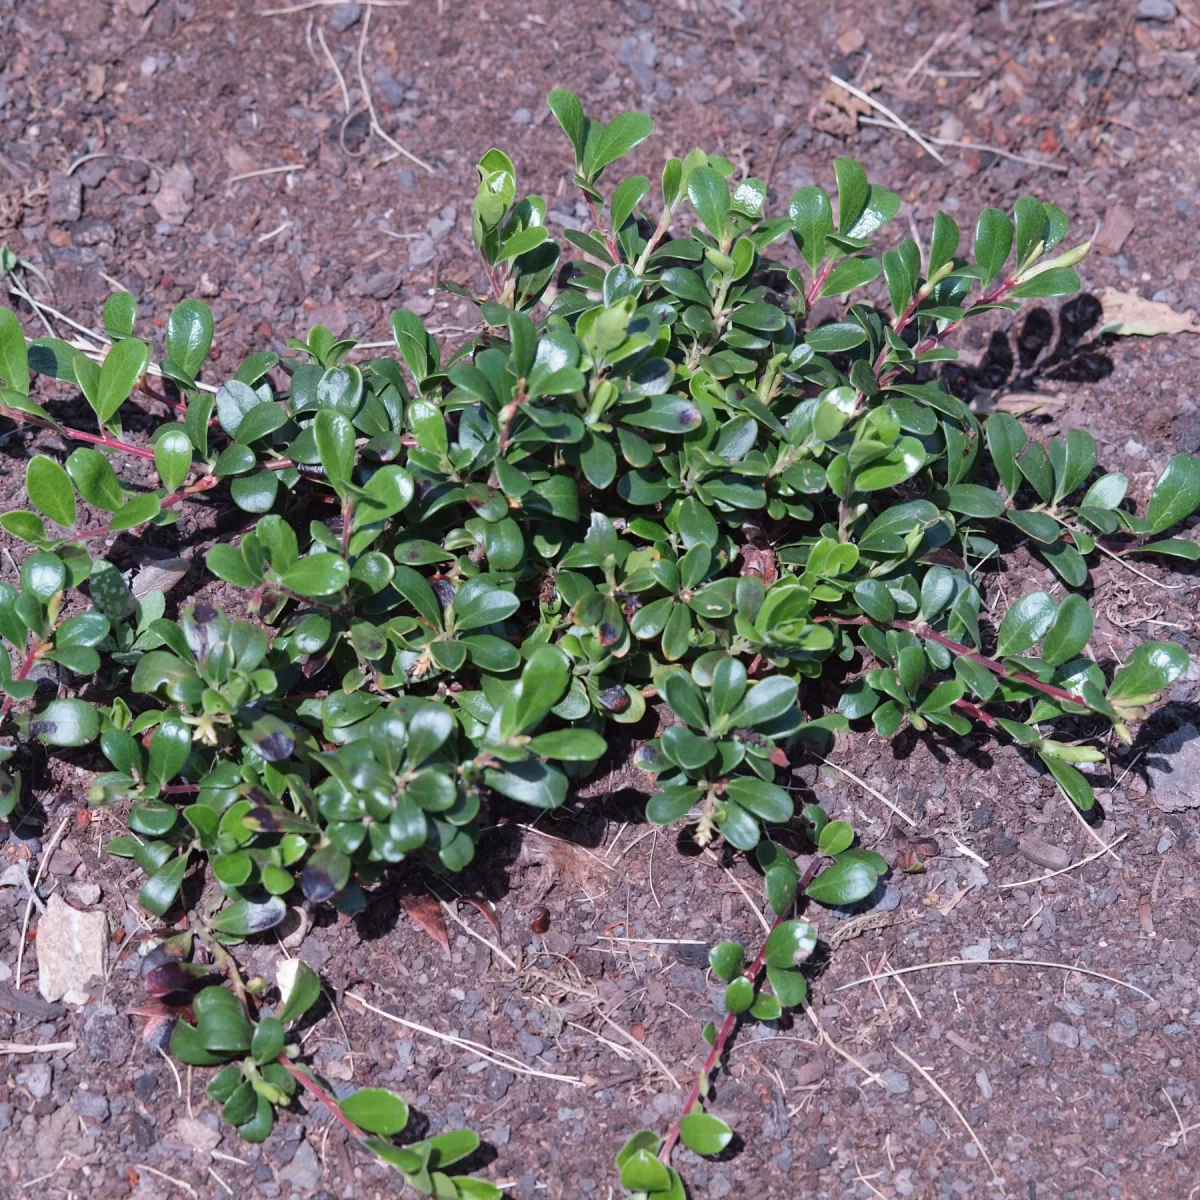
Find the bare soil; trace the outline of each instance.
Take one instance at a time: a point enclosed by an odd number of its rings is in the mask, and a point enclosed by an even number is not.
[[[476,159],[494,143],[509,150],[527,188],[547,195],[555,224],[581,221],[562,138],[543,102],[551,86],[571,85],[599,115],[637,106],[653,113],[659,132],[636,156],[642,170],[698,144],[769,180],[777,212],[798,185],[831,179],[831,159],[851,153],[904,198],[921,232],[940,206],[969,228],[979,210],[1032,191],[1064,206],[1082,237],[1102,222],[1101,249],[1082,268],[1088,294],[1062,311],[1039,310],[971,333],[949,382],[984,412],[1010,392],[1041,391],[1049,405],[1026,424],[1041,435],[1086,428],[1140,503],[1172,452],[1200,450],[1200,337],[1098,340],[1096,297],[1106,285],[1198,308],[1200,6],[1193,0],[816,4],[806,0],[596,0],[586,5],[488,0],[308,7],[264,17],[273,0],[0,0],[0,240],[45,275],[29,285],[56,310],[92,327],[113,285],[136,293],[142,327],[160,333],[173,303],[199,294],[217,315],[211,378],[317,322],[383,343],[390,309],[409,306],[452,345],[476,320],[470,305],[434,290],[440,279],[480,283],[468,229]],[[1200,826],[1196,811],[1160,812],[1150,765],[1172,763],[1160,740],[1200,716],[1200,672],[1194,667],[1126,754],[1115,747],[1102,779],[1103,821],[1088,829],[1038,768],[991,738],[845,737],[830,758],[915,818],[912,832],[865,786],[819,761],[796,767],[796,795],[853,818],[866,844],[896,860],[895,826],[938,843],[923,875],[894,874],[866,926],[821,912],[821,936],[840,942],[814,986],[812,1016],[740,1033],[711,1105],[741,1136],[721,1162],[677,1156],[695,1197],[1195,1197],[1200,1187]],[[618,772],[533,830],[504,819],[460,889],[494,902],[500,934],[465,903],[444,950],[408,916],[402,902],[430,881],[402,878],[356,923],[319,919],[286,950],[275,939],[245,951],[247,969],[270,976],[285,951],[318,968],[338,1003],[305,1046],[332,1086],[389,1085],[409,1097],[429,1130],[466,1124],[481,1132],[483,1173],[521,1200],[613,1195],[613,1153],[639,1127],[668,1128],[702,1057],[698,1031],[721,997],[705,970],[705,946],[721,937],[757,938],[759,880],[741,859],[717,860],[644,823],[635,779]],[[50,759],[33,748],[21,753],[32,804],[0,841],[1,865],[37,861],[52,832],[71,819],[42,888],[109,912],[116,966],[85,1010],[41,1007],[28,974],[14,991],[25,890],[0,886],[0,1040],[75,1043],[72,1052],[0,1055],[0,1197],[374,1197],[396,1194],[395,1178],[355,1153],[323,1110],[302,1099],[261,1148],[242,1145],[204,1097],[205,1072],[177,1071],[164,1057],[138,981],[139,952],[149,931],[125,864],[102,855],[116,815],[86,810],[92,754]],[[1094,568],[1095,654],[1118,659],[1142,639],[1172,637],[1197,654],[1197,578],[1149,562],[1138,576],[1107,560]],[[200,551],[245,518],[213,499],[190,507],[179,524],[111,549],[122,567],[145,549]],[[829,73],[859,82],[906,120],[947,143],[941,165],[902,134],[865,123],[825,99]],[[355,997],[433,1029],[504,1049],[541,1074],[517,1075],[362,1008]],[[0,436],[0,504],[19,506],[26,456],[56,441],[17,431]],[[992,585],[998,598],[1055,582],[1019,549]],[[875,984],[855,982],[876,971],[985,956],[1016,964],[934,966]],[[1033,837],[1077,863],[1120,837],[1114,850],[1044,883],[1046,850]],[[359,62],[383,130],[430,169],[395,153],[366,115]],[[173,605],[197,594],[199,567],[172,594]]]

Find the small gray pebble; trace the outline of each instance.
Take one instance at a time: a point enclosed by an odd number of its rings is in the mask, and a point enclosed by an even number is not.
[[[332,10],[330,18],[332,27],[338,32],[344,32],[351,28],[360,20],[362,12],[362,6],[353,0],[349,1],[335,5]]]

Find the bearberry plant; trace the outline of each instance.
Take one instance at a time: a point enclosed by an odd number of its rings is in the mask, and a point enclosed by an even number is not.
[[[450,873],[472,862],[483,813],[501,798],[541,810],[569,802],[573,783],[628,749],[657,782],[646,815],[756,856],[778,923],[754,955],[725,941],[711,955],[729,1010],[679,1123],[666,1137],[641,1133],[620,1152],[621,1181],[633,1195],[684,1195],[669,1158],[678,1138],[703,1154],[722,1150],[730,1131],[699,1108],[738,1020],[773,1020],[805,999],[804,962],[817,937],[795,906],[856,904],[872,894],[888,865],[818,808],[795,814],[787,774],[804,745],[851,727],[957,738],[980,726],[1037,758],[1084,811],[1106,730],[1124,740],[1189,661],[1177,643],[1149,642],[1115,665],[1092,654],[1088,575],[1098,556],[1200,554],[1177,530],[1200,504],[1200,461],[1173,457],[1137,516],[1120,474],[1098,472],[1096,442],[1082,430],[1043,440],[1003,413],[982,421],[937,378],[963,323],[1076,291],[1087,244],[1069,245],[1064,211],[1033,196],[981,213],[968,248],[951,216],[938,212],[925,242],[887,237],[901,201],[848,157],[835,160],[836,198],[810,185],[769,216],[766,185],[701,149],[666,161],[658,190],[642,174],[614,179],[619,162],[653,132],[645,114],[590,119],[568,90],[548,98],[574,154],[574,180],[595,217],[592,229],[566,232],[569,260],[549,232],[543,198],[520,195],[513,161],[497,148],[482,156],[471,221],[486,289],[450,288],[479,305],[479,332],[446,352],[410,310],[391,314],[398,356],[368,357],[324,327],[248,358],[230,377],[207,378],[214,322],[204,303],[188,299],[171,313],[161,351],[139,336],[133,297],[116,292],[104,306],[102,339],[26,338],[14,314],[0,310],[0,418],[38,439],[25,474],[31,510],[4,513],[0,525],[29,546],[16,583],[0,582],[4,755],[31,739],[57,747],[93,747],[95,802],[128,805],[128,833],[109,844],[145,871],[140,903],[158,918],[175,913],[188,877],[201,875],[218,902],[210,926],[217,945],[271,929],[297,900],[358,912],[383,874],[407,859]],[[302,1012],[294,998],[264,1017],[241,988],[203,988],[173,1044],[185,1060],[226,1064],[209,1089],[245,1136],[263,1136],[298,1078],[287,1026]],[[96,553],[113,535],[171,525],[184,505],[223,495],[254,524],[206,549],[207,572],[243,592],[234,617],[201,602],[170,618],[161,592],[134,598],[116,561]],[[403,1126],[397,1101],[351,1102],[341,1112],[415,1185],[439,1196],[489,1194],[439,1171],[467,1142],[382,1143]],[[1023,543],[1060,579],[995,611],[987,583],[1003,556]],[[148,438],[130,436],[123,423],[137,404],[169,413]],[[39,702],[33,669],[50,662],[60,671],[59,695]],[[80,393],[93,414],[86,429],[67,426],[56,412]],[[811,848],[801,867],[778,834],[791,823]],[[0,813],[19,803],[19,777],[3,776]]]

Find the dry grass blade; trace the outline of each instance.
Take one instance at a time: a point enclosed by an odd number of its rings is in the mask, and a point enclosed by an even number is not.
[[[892,811],[913,827],[917,827],[917,822],[883,794],[847,769],[819,755],[817,756],[821,762],[846,776],[883,803]]]
[[[1128,833],[1124,833],[1094,853],[1066,867],[1049,872],[1041,876],[1014,882],[1000,884],[1000,889],[1009,889],[1023,887],[1041,883],[1045,881],[1070,872],[1099,858],[1128,837]]]
[[[288,172],[300,172],[306,170],[306,164],[286,164],[245,172],[231,176],[226,182],[227,186],[244,180]]]
[[[167,1182],[185,1192],[196,1200],[200,1200],[198,1194],[194,1188],[185,1181],[171,1176],[161,1170],[144,1163],[133,1163],[132,1166],[135,1171],[145,1171]]]
[[[923,136],[891,110],[865,92],[835,75],[830,74],[828,78],[835,84],[869,105],[887,118],[892,127],[905,133],[911,138],[928,154],[941,164],[945,166],[946,160]]]
[[[370,24],[372,9],[368,7],[363,19],[363,25],[357,53],[357,70],[364,101],[370,117],[371,129],[398,153],[431,174],[435,172],[433,167],[408,150],[388,134],[382,127],[378,119],[364,71],[363,64],[364,51]]]
[[[444,1033],[387,1012],[354,993],[346,992],[346,999],[387,1020],[465,1051],[516,1073],[563,1083],[576,1087],[585,1087],[583,1081],[577,1077],[551,1073],[532,1068],[515,1057],[473,1041]]]
[[[0,1042],[0,1054],[7,1055],[53,1053],[64,1053],[74,1051],[77,1043],[67,1041],[38,1044],[11,1042]]]
[[[269,16],[288,15],[320,8],[335,7],[343,0],[307,0],[302,3],[285,7],[256,11],[255,16]],[[410,0],[361,0],[361,3],[369,9],[374,7],[389,8],[407,7]]]
[[[23,920],[18,952],[15,980],[16,989],[20,989],[22,982],[23,957],[31,914],[36,896],[36,891],[45,870],[59,842],[73,818],[73,814],[66,817],[55,832],[42,854],[40,862],[32,884]]]
[[[913,1067],[938,1094],[950,1108],[966,1130],[987,1164],[994,1180],[1001,1181],[1002,1179],[981,1141],[961,1111],[946,1091],[921,1064],[893,1043],[893,1049]]]
[[[976,966],[1005,965],[1025,967],[1040,967],[1084,974],[1130,990],[1150,1000],[1155,999],[1152,995],[1139,987],[1118,978],[1081,966],[1044,960],[1033,960],[1002,958],[960,959],[946,960],[897,968],[889,968],[882,972],[862,977],[842,985],[834,990],[839,991],[873,982],[878,978],[885,978],[927,970],[957,966]]]
[[[997,156],[1063,174],[1069,173],[1069,168],[1062,165],[1014,152],[992,145],[938,137],[931,135],[923,135],[927,141],[939,146],[949,146],[989,153]],[[892,121],[860,116],[860,123],[891,129],[895,131],[906,132],[895,125]]]

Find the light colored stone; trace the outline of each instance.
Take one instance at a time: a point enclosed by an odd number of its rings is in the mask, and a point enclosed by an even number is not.
[[[1070,856],[1067,851],[1031,833],[1024,833],[1019,842],[1019,847],[1022,854],[1030,861],[1049,870],[1062,870],[1070,864]]]
[[[103,911],[87,912],[76,910],[55,893],[48,901],[46,911],[39,920],[36,937],[36,953],[39,970],[39,991],[46,1001],[55,1002],[61,999],[74,1004],[86,1003],[88,983],[94,978],[104,978],[109,935],[106,915]]]
[[[1181,726],[1151,746],[1146,758],[1146,766],[1151,786],[1150,795],[1155,805],[1163,812],[1178,812],[1200,807],[1200,786],[1196,783],[1200,778],[1200,729],[1190,723]]]
[[[219,1144],[221,1137],[219,1131],[212,1129],[202,1121],[196,1118],[180,1117],[175,1124],[176,1136],[190,1147],[203,1152],[210,1152]]]
[[[159,191],[153,201],[153,207],[163,221],[171,225],[182,226],[193,207],[195,188],[194,174],[186,164],[176,163],[164,173]]]

